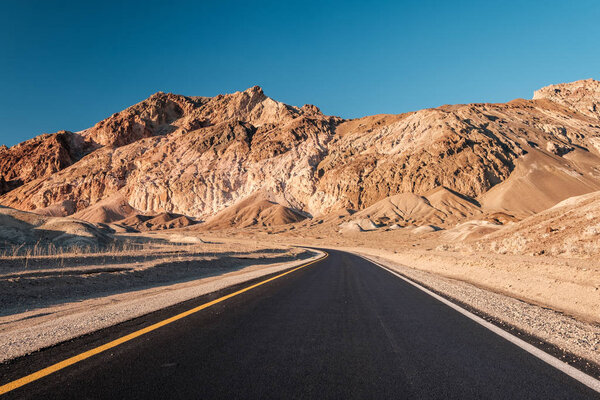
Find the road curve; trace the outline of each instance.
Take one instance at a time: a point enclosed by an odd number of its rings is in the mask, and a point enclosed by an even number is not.
[[[599,394],[502,338],[418,289],[368,261],[348,253],[331,250],[328,258],[248,290],[9,392],[5,398],[66,399],[112,399],[313,398],[478,399],[599,399]],[[1,385],[140,329],[243,288],[238,286],[160,311],[28,356],[0,366]]]

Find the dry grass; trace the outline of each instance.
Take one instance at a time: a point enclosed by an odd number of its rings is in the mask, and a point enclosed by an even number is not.
[[[29,247],[17,246],[6,248],[0,260],[0,304],[4,304],[0,314],[15,314],[30,309],[122,292],[140,290],[150,287],[169,285],[179,282],[214,276],[240,269],[250,265],[263,266],[289,262],[309,257],[310,252],[279,245],[262,244],[256,241],[224,240],[207,242],[190,240],[194,237],[172,234],[155,235],[134,235],[121,237],[118,243],[101,248],[78,247],[65,249],[37,244]]]
[[[105,246],[57,246],[51,243],[38,242],[33,245],[7,245],[0,248],[0,275],[7,271],[14,271],[26,269],[55,269],[95,265],[136,264],[152,261],[170,262],[183,260],[192,257],[200,257],[210,259],[217,259],[225,255],[234,256],[240,254],[278,252],[282,248],[275,249],[272,245],[268,245],[255,241],[233,240],[203,241],[196,236],[176,234],[144,235],[121,235],[116,240]]]
[[[188,244],[171,244],[166,247],[157,243],[147,242],[138,243],[127,241],[119,241],[103,247],[95,246],[75,246],[65,247],[52,244],[38,242],[34,245],[7,246],[0,250],[0,261],[12,261],[15,266],[20,265],[25,268],[28,268],[31,260],[44,260],[60,267],[65,266],[65,262],[73,258],[93,256],[102,257],[116,257],[124,255],[139,257],[143,259],[157,251],[168,249],[168,252],[173,256],[178,255],[182,256],[190,252],[192,246]]]
[[[0,273],[2,269],[55,268],[69,267],[75,265],[144,262],[150,260],[176,261],[191,256],[200,256],[212,258],[221,256],[224,251],[234,254],[237,250],[242,251],[262,250],[266,248],[258,243],[243,243],[206,242],[195,236],[167,234],[161,235],[121,235],[109,244],[102,246],[74,245],[68,246],[58,246],[52,243],[39,241],[32,245],[10,245],[0,246]]]

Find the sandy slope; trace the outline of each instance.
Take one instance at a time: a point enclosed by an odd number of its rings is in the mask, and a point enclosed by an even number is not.
[[[399,224],[403,226],[408,225],[433,225],[446,226],[454,224],[458,221],[473,217],[482,213],[478,203],[474,200],[444,187],[438,187],[422,196],[411,193],[402,193],[388,197],[379,201],[371,206],[352,215],[349,219],[353,221],[363,220],[362,225],[366,224],[365,220],[370,220],[375,226]]]
[[[47,251],[49,246],[58,247],[70,247],[77,246],[82,247],[91,246],[95,247],[109,244],[113,240],[110,228],[71,218],[63,217],[49,217],[0,206],[0,251],[5,252],[18,251],[14,249]]]
[[[477,243],[472,245],[474,249],[489,250],[500,253],[549,255],[560,256],[565,258],[572,257],[580,258],[587,257],[597,260],[600,255],[600,191],[568,199],[538,214],[532,216],[518,223],[509,225],[483,238]]]
[[[261,192],[259,192],[244,199],[225,209],[214,216],[209,218],[205,223],[198,225],[198,229],[203,230],[216,230],[234,227],[244,228],[255,225],[262,226],[284,225],[301,221],[307,217],[289,208],[270,200],[275,197]]]
[[[139,212],[130,205],[125,197],[120,193],[116,193],[116,194],[106,198],[93,205],[78,212],[72,215],[71,217],[94,223],[110,223],[125,219]]]
[[[522,216],[531,215],[544,210],[567,198],[580,195],[594,191],[600,190],[599,172],[595,170],[599,164],[597,159],[590,160],[586,154],[573,153],[565,156],[559,160],[543,153],[539,152],[526,155],[517,161],[516,167],[507,180],[497,185],[481,196],[480,200],[483,207],[490,211],[502,211]],[[580,166],[579,171],[573,168],[574,164]],[[580,172],[583,168],[587,172]]]

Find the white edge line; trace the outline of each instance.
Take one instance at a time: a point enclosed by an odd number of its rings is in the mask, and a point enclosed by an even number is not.
[[[357,253],[353,253],[360,257],[378,266],[419,289],[441,302],[481,325],[536,357],[595,391],[600,393],[600,381],[589,375],[534,346],[491,323],[452,302],[428,289],[385,266],[376,261]]]

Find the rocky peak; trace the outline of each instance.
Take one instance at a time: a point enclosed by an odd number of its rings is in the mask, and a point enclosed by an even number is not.
[[[262,87],[256,85],[252,87],[245,90],[244,93],[246,93],[252,95],[264,96],[264,93]]]
[[[549,85],[534,92],[533,100],[547,99],[554,102],[572,109],[585,115],[600,119],[600,81],[592,79],[586,79],[568,83]]]
[[[216,125],[229,121],[243,121],[257,127],[270,124],[287,123],[300,116],[322,116],[320,110],[312,105],[306,105],[301,108],[290,106],[272,99],[266,95],[260,86],[253,86],[243,91],[211,97],[189,97],[158,91],[145,100],[111,116],[81,133],[85,138],[101,146],[109,146],[120,147],[144,138],[171,133],[179,129],[189,131],[208,126]]]
[[[196,107],[196,100],[186,97],[169,93],[157,92],[145,100],[111,116],[92,127],[82,132],[85,137],[102,146],[110,145],[118,147],[132,143],[140,139],[154,136],[158,134],[172,132],[175,128],[169,125]]]
[[[7,192],[23,184],[40,178],[44,178],[71,165],[79,159],[94,149],[89,143],[84,141],[79,135],[68,131],[60,131],[53,134],[43,134],[9,148],[5,147],[0,148],[0,194]]]
[[[238,120],[246,122],[256,126],[260,126],[273,123],[285,123],[299,116],[299,109],[274,100],[264,94],[262,88],[258,86],[254,86],[244,91],[224,95],[220,95],[210,98],[197,109],[193,113],[194,118],[200,118],[210,121],[211,126],[230,120]]]
[[[317,106],[310,104],[304,104],[306,105],[302,106],[300,110],[301,110],[303,114],[308,115],[318,115],[322,114],[320,110]]]

